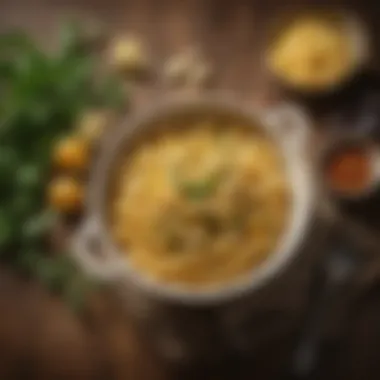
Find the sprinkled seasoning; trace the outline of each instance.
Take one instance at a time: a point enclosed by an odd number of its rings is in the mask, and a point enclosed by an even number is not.
[[[348,147],[338,151],[330,157],[327,167],[327,173],[328,181],[333,190],[352,193],[359,192],[366,189],[370,184],[372,177],[372,163],[370,154],[365,147]]]

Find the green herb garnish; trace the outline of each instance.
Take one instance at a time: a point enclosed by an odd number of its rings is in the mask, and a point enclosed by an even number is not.
[[[99,60],[94,53],[84,48],[83,31],[75,24],[67,24],[61,31],[61,42],[56,51],[50,54],[41,49],[27,34],[17,32],[0,35],[0,228],[0,257],[2,262],[27,275],[36,277],[50,289],[70,299],[74,299],[75,289],[84,288],[85,279],[72,264],[68,264],[69,258],[55,257],[46,257],[47,250],[46,237],[54,224],[55,216],[45,209],[45,186],[50,174],[50,160],[52,149],[57,139],[71,131],[79,117],[86,111],[97,107],[114,108],[124,105],[125,95],[120,81],[113,77],[101,78],[96,67]]]
[[[176,185],[180,193],[185,197],[191,200],[202,200],[209,197],[213,196],[216,192],[221,182],[224,177],[225,172],[220,170],[215,172],[209,176],[200,180],[194,181],[181,180],[177,177]]]

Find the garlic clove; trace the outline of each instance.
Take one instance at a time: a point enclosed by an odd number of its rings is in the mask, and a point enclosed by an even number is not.
[[[164,77],[168,83],[180,85],[204,85],[211,77],[212,72],[211,67],[202,57],[198,49],[188,48],[181,52],[172,56],[166,63],[164,69]]]
[[[141,40],[136,37],[130,36],[119,36],[112,41],[109,51],[109,61],[112,67],[121,72],[128,73],[138,73],[146,70],[148,66],[149,62],[148,55],[145,47]]]
[[[168,59],[165,65],[164,70],[164,76],[167,82],[174,84],[182,84],[186,83],[191,63],[187,55],[179,54],[181,55],[176,55]]]

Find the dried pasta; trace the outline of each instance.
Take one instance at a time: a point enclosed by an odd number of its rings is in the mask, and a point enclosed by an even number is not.
[[[284,29],[272,46],[268,58],[270,67],[282,80],[295,86],[313,90],[328,87],[337,83],[349,73],[352,68],[354,61],[351,41],[348,34],[338,22],[311,17],[307,17],[296,21],[289,27]]]

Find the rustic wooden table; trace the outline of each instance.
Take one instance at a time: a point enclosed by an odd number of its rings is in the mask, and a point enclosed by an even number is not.
[[[83,316],[77,318],[58,300],[48,295],[36,285],[16,278],[3,269],[0,273],[0,379],[100,379],[124,379],[144,380],[188,378],[193,379],[248,379],[252,378],[275,379],[284,367],[292,345],[291,334],[280,334],[263,343],[257,355],[252,358],[233,358],[222,366],[194,368],[179,372],[162,363],[136,332],[116,301],[108,294],[98,294],[91,299]],[[246,101],[266,101],[275,95],[260,64],[260,54],[265,38],[268,21],[275,13],[318,2],[268,0],[264,1],[224,0],[46,0],[2,0],[0,4],[0,28],[22,27],[34,34],[46,44],[54,44],[54,31],[60,19],[72,15],[104,21],[111,31],[132,31],[145,38],[159,66],[167,56],[185,45],[191,44],[201,47],[214,65],[216,72],[216,89],[236,92]],[[369,266],[363,269],[337,304],[324,328],[325,356],[317,377],[321,379],[369,380],[379,378],[380,363],[377,358],[380,347],[380,304],[378,300],[380,281],[380,266],[375,257]],[[376,31],[376,14],[380,15],[380,5],[375,2],[350,1]],[[147,84],[136,90],[136,101],[142,106],[158,96],[160,88]],[[289,296],[289,304],[298,298]]]

